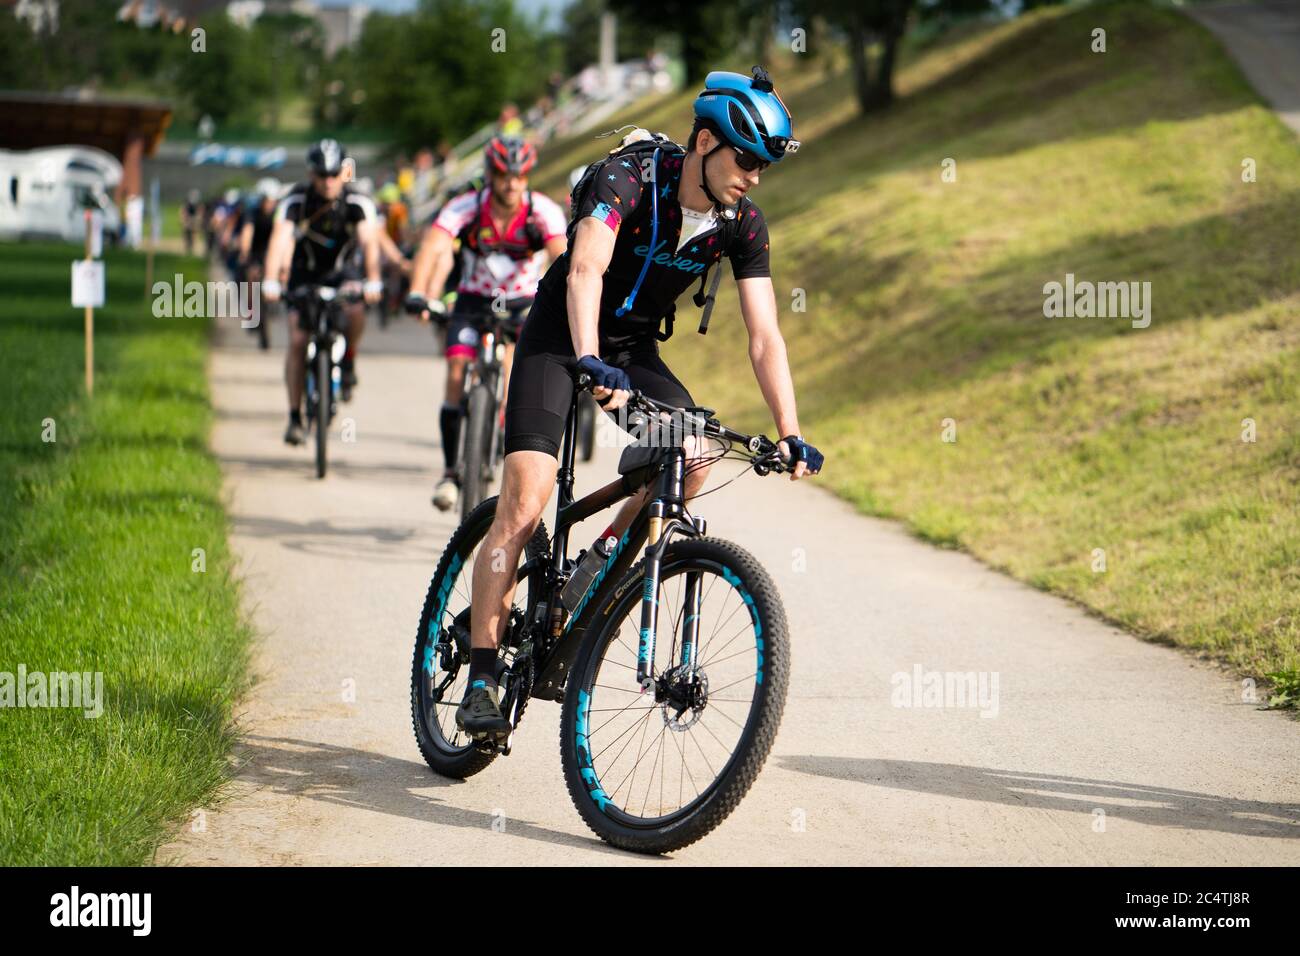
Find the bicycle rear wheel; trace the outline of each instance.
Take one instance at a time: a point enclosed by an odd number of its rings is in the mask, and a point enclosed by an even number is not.
[[[420,751],[431,769],[443,776],[463,779],[483,770],[496,755],[479,751],[455,723],[455,711],[464,696],[468,675],[468,641],[472,577],[475,560],[495,515],[497,498],[486,499],[452,535],[428,588],[417,633],[411,673],[412,724]],[[516,587],[514,606],[521,614],[527,614],[540,596],[545,574],[540,566]],[[539,523],[521,558],[521,562],[548,554],[549,542],[544,523]],[[514,660],[515,649],[505,645],[499,649],[499,670]]]
[[[561,724],[562,763],[569,792],[585,822],[600,838],[617,847],[643,853],[666,853],[697,841],[721,823],[739,803],[757,776],[775,739],[786,697],[788,662],[787,626],[781,600],[768,574],[751,555],[731,542],[707,538],[673,541],[660,566],[658,635],[653,658],[654,687],[643,694],[636,680],[645,563],[640,561],[616,587],[609,611],[589,627],[566,686]],[[700,595],[694,671],[682,663],[688,588],[693,579]]]

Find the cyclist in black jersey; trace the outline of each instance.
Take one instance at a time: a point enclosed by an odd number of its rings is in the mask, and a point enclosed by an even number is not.
[[[237,240],[237,259],[236,277],[239,282],[258,283],[258,288],[265,277],[264,270],[265,257],[273,229],[279,183],[272,179],[264,179],[259,181],[254,190],[254,195],[243,217]],[[258,335],[261,348],[269,348],[268,330],[265,323],[265,310],[259,307],[257,326],[249,331]]]
[[[267,301],[277,301],[285,288],[292,290],[304,285],[335,285],[364,276],[364,302],[374,304],[382,293],[376,211],[370,198],[352,191],[346,184],[351,166],[342,147],[334,140],[325,138],[308,151],[309,182],[297,184],[278,205],[268,251],[262,292]],[[286,367],[290,422],[285,434],[286,443],[297,445],[305,440],[301,409],[303,397],[308,330],[302,328],[295,310],[289,310],[289,344]],[[355,359],[365,323],[365,307],[359,303],[347,308],[346,353],[341,364],[341,397],[346,401],[356,383]],[[358,250],[364,263],[360,270],[348,263]]]
[[[568,251],[553,263],[543,278],[517,347],[506,412],[504,476],[496,514],[473,569],[470,676],[456,723],[473,736],[509,729],[499,709],[493,666],[515,583],[514,574],[492,573],[493,568],[515,568],[556,483],[558,450],[573,393],[570,364],[575,362],[597,383],[593,394],[607,412],[624,406],[632,388],[675,406],[693,406],[692,396],[660,358],[657,342],[669,336],[677,298],[693,284],[703,285],[706,273],[727,258],[737,283],[753,371],[782,438],[782,454],[796,458],[792,479],[819,472],[823,455],[801,438],[794,393],[769,270],[769,236],[761,211],[747,198],[764,168],[798,149],[788,112],[764,71],[755,67],[753,77],[714,71],[694,104],[695,125],[685,150],[665,140],[633,157],[617,152],[597,168],[573,210]],[[644,503],[644,494],[628,499],[605,535],[622,533]],[[705,478],[704,470],[692,470],[685,485],[688,497],[697,494]],[[688,456],[703,451],[688,438]]]
[[[277,204],[278,183],[273,180],[262,180],[257,184],[251,205],[243,219],[238,239],[238,262],[242,270],[263,266],[273,229]]]

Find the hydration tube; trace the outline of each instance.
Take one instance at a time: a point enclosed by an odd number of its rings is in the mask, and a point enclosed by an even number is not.
[[[649,267],[657,245],[657,228],[658,224],[657,201],[658,194],[657,183],[657,166],[660,153],[660,149],[656,148],[653,154],[650,181],[652,185],[652,232],[649,246],[643,265],[634,285],[622,305],[615,312],[616,317],[623,317],[632,307]]]

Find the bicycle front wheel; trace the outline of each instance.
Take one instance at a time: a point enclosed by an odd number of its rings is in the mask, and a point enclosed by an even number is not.
[[[327,452],[328,430],[330,422],[330,409],[332,397],[331,356],[328,348],[319,348],[315,357],[315,371],[317,404],[315,417],[316,435],[316,473],[318,478],[325,478],[327,466]]]
[[[618,585],[609,611],[590,626],[566,685],[561,727],[562,764],[570,794],[587,825],[608,844],[637,852],[664,853],[692,844],[719,825],[738,804],[757,777],[775,738],[787,694],[788,640],[784,610],[771,578],[753,557],[733,543],[705,538],[677,540],[668,547],[660,567],[658,632],[652,663],[654,686],[643,693],[636,681],[644,568],[640,561]],[[684,649],[688,618],[696,624],[694,652]],[[698,593],[698,610],[691,610],[690,593]]]
[[[466,520],[471,512],[485,497],[486,484],[483,473],[488,464],[489,446],[494,401],[492,394],[484,383],[474,385],[469,394],[465,419],[463,424],[464,434],[463,456],[461,462],[461,497],[462,521]]]

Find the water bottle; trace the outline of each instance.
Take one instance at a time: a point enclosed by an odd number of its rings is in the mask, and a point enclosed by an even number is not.
[[[583,556],[559,595],[561,604],[571,613],[583,597],[596,575],[605,564],[619,541],[613,535],[597,540]]]

